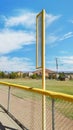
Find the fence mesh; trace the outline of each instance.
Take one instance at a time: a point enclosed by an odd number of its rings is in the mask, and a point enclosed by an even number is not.
[[[27,91],[15,88],[11,88],[10,95],[10,106],[9,110],[11,114],[12,113],[26,128],[30,130],[42,130],[42,96],[43,95],[32,92],[27,92]],[[45,103],[46,111],[46,130],[73,130],[73,102],[65,101],[61,99],[52,99],[51,97],[47,96],[46,97],[46,105]],[[3,106],[7,108],[8,92],[8,87],[2,86],[0,88],[0,102]]]
[[[52,102],[50,101],[52,101],[50,97],[46,97],[46,130],[52,130]]]
[[[42,130],[42,95],[37,94],[30,92],[25,91],[18,89],[12,89],[11,102],[10,108],[10,112],[14,115],[15,115],[16,118],[19,119],[20,122],[30,130]]]
[[[55,117],[54,121],[55,127],[55,129],[58,130],[73,130],[73,103],[62,100],[56,99],[55,102],[54,110],[55,112],[54,111],[55,115],[54,113]]]
[[[3,86],[5,85],[0,85],[0,104],[3,105],[7,110],[7,106],[8,94],[8,87]]]
[[[73,103],[71,102],[66,101],[58,99],[53,99],[47,98],[47,103],[46,101],[47,107],[47,117],[48,115],[47,120],[47,130],[73,130]],[[50,105],[48,103],[49,101]],[[53,106],[52,104],[53,102]]]

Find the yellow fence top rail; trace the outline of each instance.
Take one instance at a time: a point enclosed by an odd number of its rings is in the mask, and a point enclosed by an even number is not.
[[[0,80],[0,84],[7,86],[14,87],[28,91],[36,93],[43,95],[50,96],[52,98],[56,98],[68,101],[73,102],[73,96],[71,95],[61,93],[55,92],[50,91],[37,88],[30,87],[26,86],[18,85],[19,84],[14,84],[6,82],[1,82]]]

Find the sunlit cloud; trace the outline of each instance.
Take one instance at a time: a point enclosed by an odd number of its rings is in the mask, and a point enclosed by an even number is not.
[[[0,30],[0,54],[4,54],[9,53],[15,50],[20,49],[25,45],[27,45],[34,44],[36,40],[36,31],[35,33],[34,28],[36,28],[36,17],[38,13],[37,11],[37,13],[29,10],[18,10],[20,11],[16,11],[18,12],[14,14],[16,15],[6,16],[2,15],[0,16],[1,20],[3,23],[4,24],[3,29]],[[61,17],[59,16],[55,16],[51,14],[46,14],[46,20],[47,26],[53,23]],[[49,36],[48,39],[49,43],[55,43],[53,42],[57,41],[58,37],[56,36]],[[23,26],[25,29],[25,31],[24,31],[19,27]],[[16,31],[14,27],[18,27],[18,28]],[[30,28],[31,31],[27,30]]]
[[[23,58],[14,57],[12,58],[3,56],[1,57],[0,58],[0,70],[3,71],[32,71],[36,68],[35,67],[32,62],[31,59],[25,58],[21,57]]]
[[[35,23],[36,13],[32,12],[24,12],[24,14],[19,15],[15,16],[11,16],[7,18],[6,16],[5,19],[5,26],[7,27],[20,26],[21,25],[26,27],[28,27],[26,28],[33,27]]]
[[[36,17],[38,13],[39,15],[39,12],[34,12],[30,10],[20,10],[16,13],[15,14],[17,15],[7,16],[3,16],[1,15],[0,19],[1,17],[2,21],[4,21],[5,27],[10,28],[8,27],[22,26],[26,28],[36,28]],[[55,15],[46,13],[46,26],[48,26],[58,20],[61,16],[62,15]]]
[[[0,31],[0,54],[4,54],[8,53],[17,49],[19,49],[23,47],[23,45],[27,45],[32,44],[35,42],[35,34],[31,32],[27,33],[29,32],[20,31],[6,30],[2,30],[4,31]]]

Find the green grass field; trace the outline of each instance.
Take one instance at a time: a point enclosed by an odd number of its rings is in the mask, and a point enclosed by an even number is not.
[[[64,93],[68,94],[73,95],[73,81],[64,81],[50,80],[46,80],[46,90],[50,90],[51,91]],[[42,88],[42,80],[38,80],[28,79],[1,79],[0,81],[8,82],[22,85],[32,87],[38,88]]]

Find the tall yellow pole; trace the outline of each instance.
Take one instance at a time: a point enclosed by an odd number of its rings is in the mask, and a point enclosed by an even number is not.
[[[43,17],[42,28],[42,89],[45,90],[45,10],[41,10],[43,11],[42,16],[43,14],[42,19]],[[46,98],[43,94],[42,99],[42,130],[46,130],[46,99],[44,98]]]

